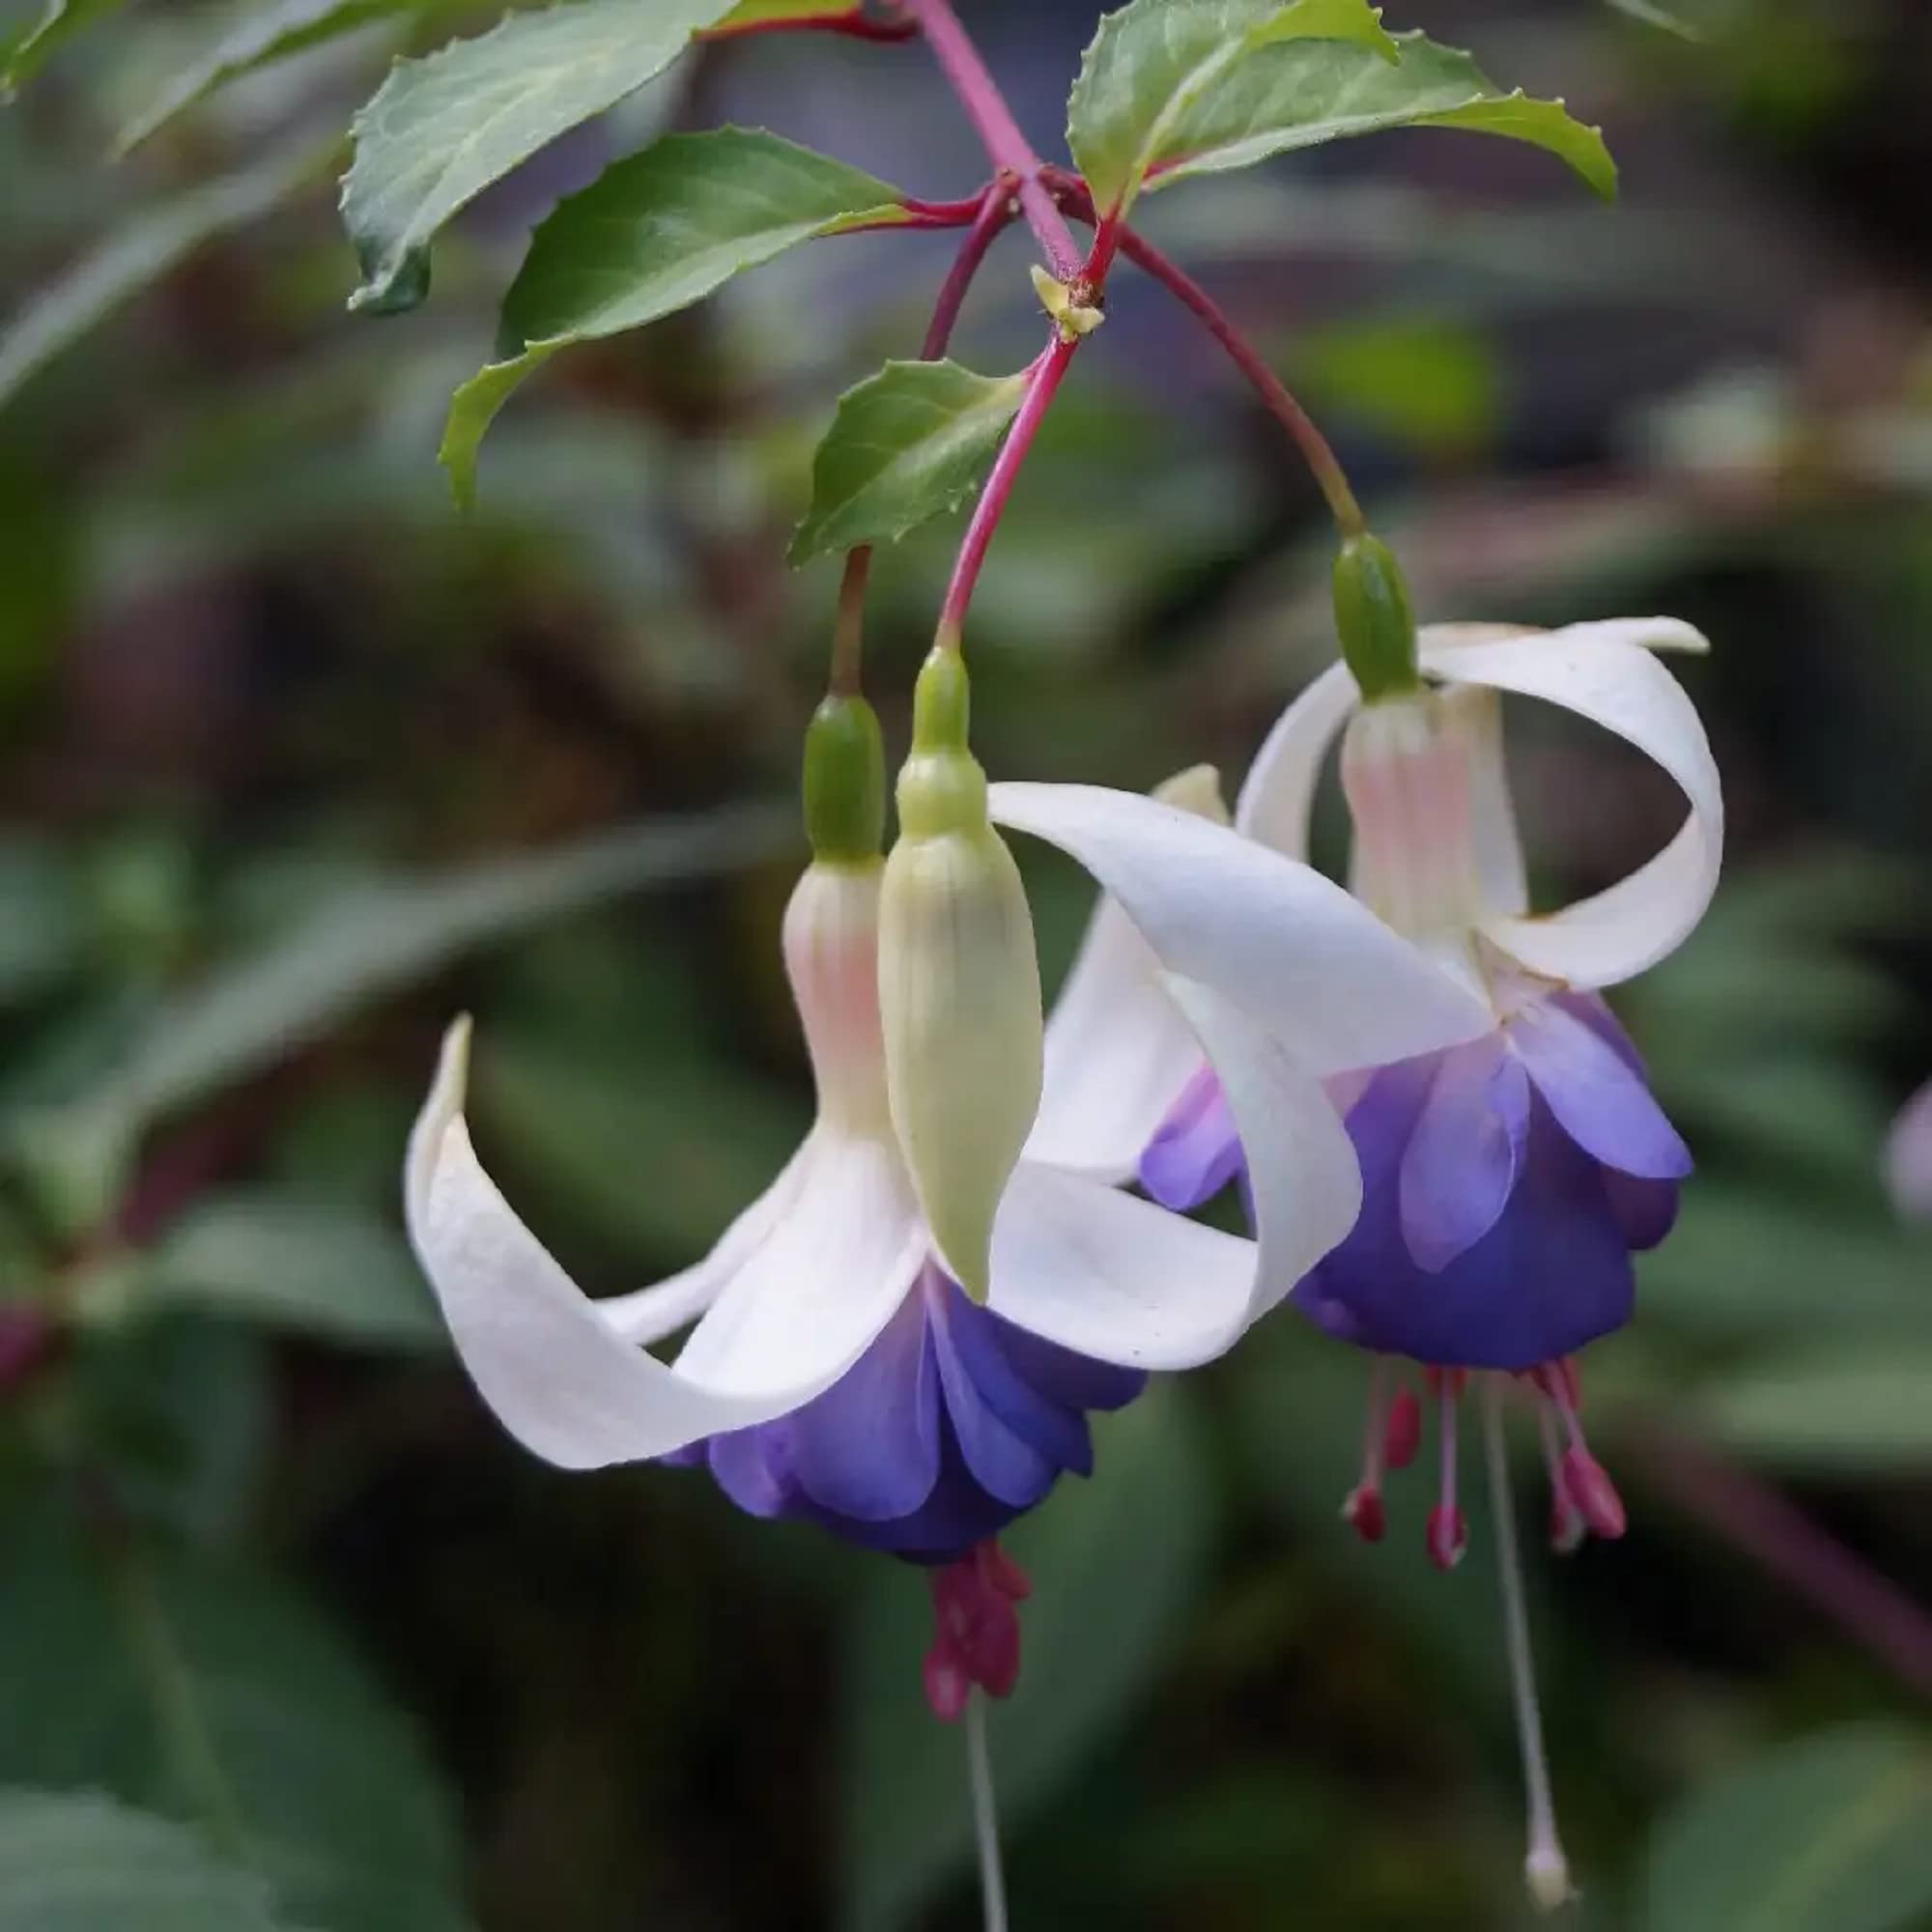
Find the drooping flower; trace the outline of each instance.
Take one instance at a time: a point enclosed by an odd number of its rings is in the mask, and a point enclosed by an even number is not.
[[[1040,1116],[992,1215],[984,1307],[966,1295],[923,1208],[889,1081],[880,985],[923,969],[919,958],[880,959],[881,862],[844,821],[799,881],[784,921],[784,956],[813,1065],[818,1118],[795,1157],[700,1264],[652,1288],[606,1301],[585,1297],[515,1215],[476,1159],[463,1117],[468,1022],[453,1027],[408,1155],[409,1230],[472,1379],[509,1432],[535,1453],[566,1468],[701,1454],[734,1500],[758,1514],[807,1516],[857,1541],[938,1564],[956,1564],[1068,1469],[1090,1465],[1085,1412],[1128,1401],[1148,1370],[1185,1368],[1217,1355],[1349,1230],[1360,1196],[1353,1154],[1318,1081],[1364,1060],[1423,1052],[1479,1032],[1487,1012],[1350,897],[1316,874],[1174,805],[1091,786],[993,785],[990,818],[1061,846],[1090,869],[1110,895],[1046,1037]],[[1120,1189],[1165,1098],[1145,1082],[1146,1040],[1094,1032],[1094,991],[1126,976],[1160,1021],[1153,1049],[1170,1055],[1177,1033],[1219,1070],[1250,1150],[1267,1150],[1255,1242],[1195,1224]],[[1106,1136],[1065,1132],[1100,1091],[1143,1089],[1138,1111],[1114,1103]],[[673,1360],[647,1350],[696,1320]]]
[[[1236,823],[1247,835],[1296,860],[1305,855],[1312,800],[1327,748],[1342,734],[1342,779],[1354,825],[1351,882],[1363,899],[1491,1010],[1482,1037],[1393,1062],[1361,1064],[1329,1085],[1360,1161],[1364,1207],[1352,1231],[1295,1286],[1293,1302],[1327,1332],[1376,1353],[1362,1475],[1344,1512],[1367,1540],[1383,1535],[1382,1474],[1414,1459],[1423,1436],[1420,1403],[1389,1358],[1414,1360],[1436,1406],[1439,1486],[1426,1532],[1431,1556],[1445,1569],[1461,1559],[1467,1537],[1457,1496],[1457,1407],[1472,1372],[1486,1372],[1492,1406],[1510,1378],[1535,1401],[1551,1481],[1553,1543],[1624,1533],[1624,1506],[1582,1434],[1577,1350],[1630,1320],[1634,1294],[1631,1257],[1668,1234],[1690,1155],[1651,1094],[1640,1059],[1598,992],[1660,961],[1692,930],[1716,888],[1723,811],[1718,774],[1695,708],[1652,652],[1705,647],[1697,632],[1672,619],[1582,624],[1547,634],[1478,625],[1425,628],[1406,675],[1367,701],[1346,663],[1318,677],[1276,724],[1243,787]],[[1685,792],[1690,814],[1666,848],[1615,886],[1555,913],[1533,916],[1501,749],[1501,693],[1544,698],[1604,725],[1653,757]],[[1178,1208],[1195,1205],[1256,1161],[1210,1068],[1196,1068],[1149,1144],[1139,1170],[1151,1195]],[[1546,1903],[1568,1891],[1538,1747],[1532,1750],[1532,1887]],[[1518,1661],[1527,1737],[1535,1732],[1525,1647]]]

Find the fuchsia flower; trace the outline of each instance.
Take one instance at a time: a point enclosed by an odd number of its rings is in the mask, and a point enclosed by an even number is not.
[[[879,996],[886,978],[925,970],[920,958],[881,958],[881,861],[822,857],[804,873],[785,916],[783,951],[818,1086],[817,1122],[786,1169],[698,1264],[656,1286],[607,1301],[586,1298],[515,1215],[478,1163],[462,1115],[469,1022],[454,1025],[408,1153],[409,1230],[471,1378],[505,1427],[532,1452],[566,1468],[650,1458],[705,1461],[733,1500],[755,1514],[805,1517],[863,1544],[952,1568],[937,1597],[942,1640],[928,1677],[955,1689],[961,1667],[1002,1690],[1013,1579],[978,1548],[1067,1470],[1092,1465],[1085,1412],[1129,1401],[1149,1370],[1183,1368],[1218,1355],[1350,1229],[1360,1197],[1353,1153],[1318,1082],[1367,1058],[1426,1051],[1479,1032],[1487,1012],[1348,895],[1315,874],[1171,804],[1085,786],[1000,785],[989,794],[993,819],[1055,842],[1082,862],[1110,894],[1045,1039],[1045,1102],[992,1217],[984,1306],[968,1296],[925,1208],[902,1146]],[[1145,1055],[1169,1052],[1177,1032],[1218,1068],[1256,1168],[1257,1241],[1202,1227],[1120,1189],[1165,1100]],[[1130,998],[1161,1022],[1109,1036],[1094,1021],[1130,980]],[[696,1320],[672,1360],[648,1350]]]
[[[1723,814],[1718,774],[1693,706],[1652,651],[1705,648],[1698,633],[1671,619],[1579,624],[1548,635],[1471,624],[1422,631],[1417,681],[1364,704],[1350,669],[1339,664],[1315,681],[1278,721],[1239,798],[1238,829],[1295,859],[1304,856],[1313,793],[1328,745],[1343,733],[1342,777],[1354,823],[1353,884],[1362,898],[1489,1009],[1491,1024],[1479,1037],[1418,1056],[1360,1065],[1329,1086],[1361,1163],[1364,1205],[1352,1231],[1295,1286],[1293,1302],[1326,1331],[1377,1354],[1362,1476],[1344,1512],[1368,1540],[1383,1535],[1382,1473],[1414,1458],[1423,1433],[1415,1390],[1394,1386],[1393,1357],[1418,1362],[1437,1408],[1439,1488],[1427,1528],[1430,1554],[1445,1569],[1461,1559],[1467,1537],[1457,1496],[1457,1408],[1471,1371],[1508,1371],[1536,1403],[1552,1486],[1552,1541],[1566,1550],[1587,1534],[1622,1535],[1624,1507],[1583,1437],[1576,1350],[1629,1321],[1634,1300],[1631,1257],[1668,1234],[1690,1155],[1650,1093],[1640,1059],[1598,992],[1657,963],[1693,929],[1716,888]],[[1669,846],[1614,887],[1555,913],[1533,916],[1502,755],[1500,693],[1543,698],[1603,724],[1651,755],[1683,788],[1690,813]],[[1139,1171],[1152,1196],[1178,1208],[1195,1205],[1254,1165],[1213,1069],[1196,1069],[1148,1145]],[[1545,1791],[1533,1827],[1532,1881],[1547,1900],[1568,1889]]]

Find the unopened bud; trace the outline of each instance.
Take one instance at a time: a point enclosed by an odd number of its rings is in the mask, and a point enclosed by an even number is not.
[[[1156,786],[1151,795],[1157,801],[1223,826],[1231,825],[1232,820],[1223,793],[1218,769],[1211,764],[1201,763],[1179,772]]]
[[[803,796],[807,834],[815,859],[837,863],[853,863],[875,859],[881,851],[885,814],[885,773],[882,739],[876,715],[863,696],[829,695],[816,709],[807,729],[803,769]]]
[[[967,699],[964,668],[955,651],[940,649],[927,660],[916,694],[914,748],[897,783],[901,835],[887,861],[882,899],[879,991],[892,1118],[936,1244],[950,1271],[976,1301],[987,1298],[992,1225],[1004,1191],[1037,1112],[1041,1084],[1043,1025],[1034,931],[1017,867],[987,817],[984,775],[966,748]]]
[[[1406,582],[1391,550],[1378,539],[1366,532],[1345,539],[1334,567],[1333,593],[1337,631],[1343,654],[1366,702],[1412,692],[1419,688],[1416,628]]]

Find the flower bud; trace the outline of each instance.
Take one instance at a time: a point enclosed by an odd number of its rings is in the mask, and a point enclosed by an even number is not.
[[[881,907],[879,991],[892,1118],[937,1247],[949,1269],[976,1301],[987,1296],[991,1232],[999,1202],[1037,1115],[1041,1088],[1043,1019],[1032,921],[1017,867],[987,817],[985,777],[966,747],[967,675],[956,651],[939,649],[926,661],[916,695],[913,749],[897,783],[901,835],[886,863]]]
[[[1366,532],[1346,539],[1333,568],[1333,593],[1336,623],[1342,652],[1366,702],[1419,690],[1416,628],[1406,582],[1392,551],[1378,539]]]
[[[807,834],[815,859],[847,863],[875,859],[881,851],[885,813],[885,772],[881,732],[875,713],[863,696],[829,695],[817,707],[807,729],[803,772],[803,798]]]

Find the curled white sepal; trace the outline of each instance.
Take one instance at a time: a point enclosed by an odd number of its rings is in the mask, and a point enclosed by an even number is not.
[[[1159,961],[1116,900],[1102,892],[1078,952],[1046,1021],[1041,1104],[1025,1150],[1025,1156],[1112,1182],[1135,1176],[1142,1154],[1200,1064],[1201,1048],[1159,980]],[[1155,789],[1151,796],[1223,827],[1229,822],[1216,771],[1207,765],[1183,770]]]
[[[1337,661],[1310,682],[1277,719],[1256,755],[1237,796],[1234,824],[1241,834],[1292,859],[1306,863],[1314,796],[1328,749],[1359,702],[1359,690],[1346,664]]]
[[[1305,1071],[1318,1077],[1435,1050],[1486,1033],[1495,1022],[1486,1004],[1429,962],[1341,889],[1307,867],[1195,815],[1137,795],[1082,785],[1001,783],[990,788],[993,818],[1045,839],[1073,856],[1118,902],[1165,971],[1208,985],[1286,1047]]]
[[[505,1428],[535,1455],[574,1469],[662,1455],[699,1438],[772,1419],[828,1388],[863,1351],[901,1303],[925,1257],[926,1243],[895,1149],[876,1141],[816,1128],[777,1185],[788,1197],[776,1208],[755,1205],[721,1243],[719,1277],[704,1283],[709,1309],[672,1366],[644,1353],[581,1291],[517,1217],[476,1159],[463,1116],[469,1027],[460,1018],[445,1037],[435,1083],[412,1136],[406,1171],[406,1215],[412,1242],[438,1296],[465,1367]]]
[[[1684,791],[1690,808],[1686,822],[1663,850],[1607,890],[1547,916],[1494,916],[1484,924],[1487,938],[1534,973],[1578,987],[1603,987],[1635,976],[1670,953],[1694,929],[1716,888],[1721,863],[1723,815],[1719,777],[1701,722],[1687,694],[1651,653],[1660,648],[1694,649],[1702,640],[1690,627],[1667,618],[1574,625],[1557,632],[1470,639],[1466,633],[1425,628],[1419,641],[1423,669],[1457,684],[1511,692],[1558,704],[1623,737],[1660,764]]]
[[[1242,1146],[1259,1251],[1243,1327],[1278,1304],[1299,1279],[1353,1230],[1364,1194],[1357,1156],[1333,1100],[1283,1045],[1214,989],[1180,976],[1168,976],[1166,987],[1190,1023],[1222,1084]]]

